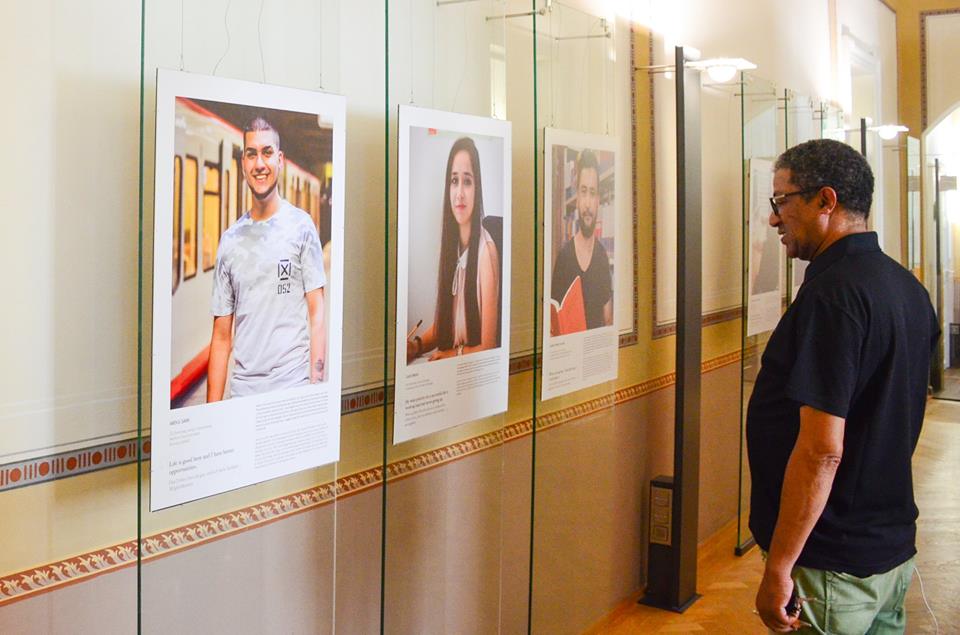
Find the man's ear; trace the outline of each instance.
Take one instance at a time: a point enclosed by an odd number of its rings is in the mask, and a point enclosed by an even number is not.
[[[828,212],[832,212],[837,206],[837,192],[831,187],[827,186],[820,189],[820,200],[821,208],[824,209]]]

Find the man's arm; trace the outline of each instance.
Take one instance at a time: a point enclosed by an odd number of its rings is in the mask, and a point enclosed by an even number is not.
[[[325,378],[326,348],[326,331],[324,305],[324,289],[321,287],[308,292],[305,295],[308,311],[310,342],[310,383],[316,383],[321,381]]]
[[[208,403],[222,400],[225,388],[229,358],[231,354],[234,316],[230,315],[214,317],[207,374],[207,396],[206,400]]]
[[[609,326],[613,324],[613,304],[612,298],[606,302],[603,307],[603,313],[604,325]]]
[[[827,502],[843,451],[844,419],[807,406],[801,406],[800,411],[800,431],[786,467],[778,517],[757,598],[756,605],[761,618],[770,629],[777,632],[793,631],[798,618],[787,614],[785,609],[793,590],[791,571]]]

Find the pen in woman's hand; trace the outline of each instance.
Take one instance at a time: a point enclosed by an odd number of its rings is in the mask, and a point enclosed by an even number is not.
[[[406,339],[409,340],[414,334],[422,324],[423,320],[422,319],[417,322],[417,323],[407,334]]]

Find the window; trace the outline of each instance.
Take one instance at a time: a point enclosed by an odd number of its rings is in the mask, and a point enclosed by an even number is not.
[[[172,292],[175,292],[179,285],[180,277],[181,243],[180,239],[182,204],[181,198],[182,180],[182,158],[175,155],[174,160],[173,207],[172,240]]]
[[[228,226],[236,222],[245,211],[241,206],[243,192],[242,188],[243,182],[240,171],[240,148],[235,146],[233,158],[231,162],[230,178],[228,184],[228,211],[229,219]]]
[[[214,267],[216,259],[216,253],[221,232],[220,206],[221,200],[220,194],[221,190],[220,177],[221,171],[219,165],[205,162],[205,172],[203,198],[203,271],[208,271]]]
[[[198,177],[198,162],[196,158],[187,155],[184,166],[182,187],[183,201],[182,209],[183,243],[182,249],[183,261],[183,279],[187,280],[195,276],[197,272],[197,258],[198,248],[197,237],[198,215],[197,199]]]

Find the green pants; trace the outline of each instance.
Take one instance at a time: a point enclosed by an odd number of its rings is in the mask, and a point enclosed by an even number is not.
[[[807,600],[802,603],[801,620],[811,625],[797,632],[836,635],[871,635],[904,634],[906,623],[905,596],[914,573],[914,558],[887,572],[864,578],[859,578],[849,574],[799,567],[795,567],[792,573],[798,596]]]

